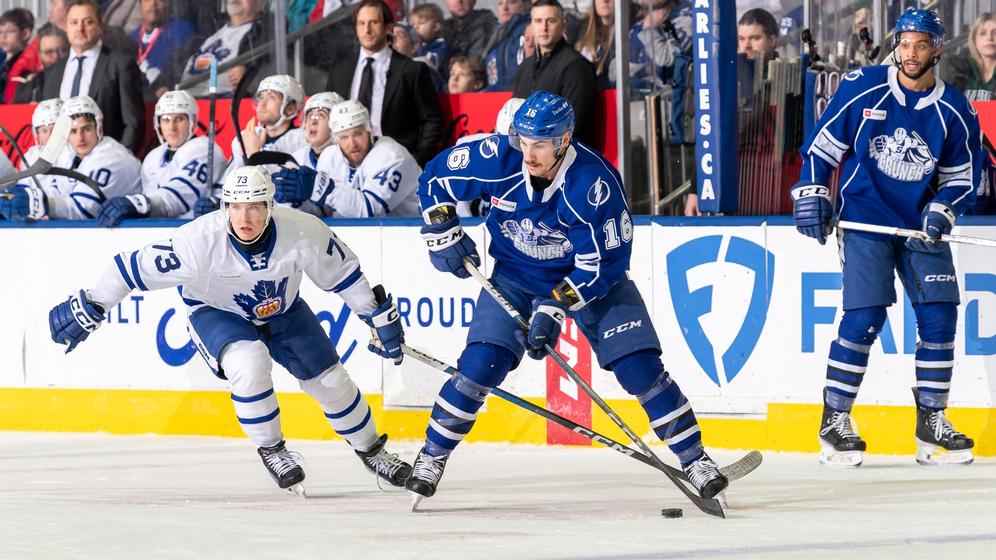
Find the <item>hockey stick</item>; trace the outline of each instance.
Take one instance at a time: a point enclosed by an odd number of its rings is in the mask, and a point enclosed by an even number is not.
[[[218,62],[216,57],[212,54],[210,59],[209,98],[209,112],[208,145],[207,164],[209,180],[206,186],[208,191],[205,195],[210,196],[212,190],[215,182],[214,159],[215,155],[216,115],[217,73]]]
[[[72,124],[72,120],[70,116],[64,113],[60,113],[56,120],[45,147],[37,160],[26,169],[0,179],[0,187],[15,183],[20,179],[46,173],[51,169],[67,142]]]
[[[18,154],[21,161],[23,161],[27,166],[27,160],[24,152],[18,144],[16,139],[4,125],[0,125],[0,130],[7,138]],[[32,180],[39,189],[42,189],[41,185],[36,176],[32,176]]]
[[[886,226],[846,221],[837,221],[836,227],[850,230],[893,235],[910,238],[916,238],[926,241],[930,241],[926,234],[922,231]],[[942,234],[939,241],[972,245],[991,247],[996,247],[996,240],[958,235]]]
[[[650,448],[604,401],[573,369],[548,343],[544,348],[549,355],[571,378],[613,421],[664,473],[702,512],[722,518],[726,518],[722,507],[716,499],[704,498],[689,490],[687,486],[667,470],[667,466]],[[514,318],[521,328],[528,329],[528,325],[526,321],[494,286],[483,275],[469,258],[464,258],[464,265],[466,269],[510,316]]]
[[[593,430],[499,388],[493,388],[492,393],[500,398],[583,436],[623,455],[631,457],[659,470],[663,470],[687,482],[687,477],[683,471],[666,464],[664,470],[648,456]],[[749,474],[761,464],[763,457],[759,451],[751,451],[739,460],[718,470],[732,482]],[[450,375],[458,373],[457,369],[415,348],[402,344],[402,351],[410,357],[433,368]]]

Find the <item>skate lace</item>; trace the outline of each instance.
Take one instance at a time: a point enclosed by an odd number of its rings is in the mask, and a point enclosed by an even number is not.
[[[717,464],[711,458],[705,457],[684,467],[686,475],[695,488],[700,489],[709,481],[717,477],[719,473]]]
[[[939,441],[964,435],[955,430],[950,422],[946,417],[943,411],[936,411],[931,414],[928,423],[933,430],[935,439]]]
[[[298,462],[301,458],[301,454],[284,449],[266,454],[264,459],[268,467],[279,477],[283,475],[298,466]]]
[[[413,472],[412,477],[418,479],[434,481],[441,477],[444,465],[444,461],[428,455],[422,455],[416,462],[413,468]]]
[[[825,435],[832,430],[836,431],[842,438],[855,438],[859,437],[856,431],[856,425],[848,412],[835,411],[831,417],[831,422],[821,430],[821,435]]]
[[[372,468],[378,473],[391,478],[406,464],[395,454],[382,450],[376,454],[365,459]]]

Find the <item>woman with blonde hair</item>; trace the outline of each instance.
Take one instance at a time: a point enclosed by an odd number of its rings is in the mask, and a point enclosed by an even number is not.
[[[948,57],[946,69],[942,76],[943,80],[963,92],[971,99],[991,99],[996,89],[996,44],[996,14],[986,11],[977,17],[970,30],[967,53],[963,51]]]
[[[612,67],[615,58],[614,35],[614,0],[594,0],[587,16],[588,21],[586,29],[575,45],[576,50],[585,58],[591,62],[595,69],[597,82],[600,88],[611,88],[615,86],[615,79]]]

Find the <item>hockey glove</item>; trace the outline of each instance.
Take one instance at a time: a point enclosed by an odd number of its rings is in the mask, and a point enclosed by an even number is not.
[[[275,187],[275,201],[282,203],[300,203],[310,199],[313,192],[317,174],[316,170],[306,167],[293,168],[289,167],[284,167],[272,176]]]
[[[49,321],[52,340],[57,343],[69,345],[65,353],[70,352],[100,326],[101,322],[105,319],[104,310],[92,302],[88,301],[87,296],[84,290],[80,290],[78,295],[72,295],[65,301],[52,308],[49,315]]]
[[[220,208],[220,201],[214,197],[204,197],[199,199],[195,202],[194,211],[194,217],[196,218],[210,213]]]
[[[817,239],[821,245],[825,244],[830,228],[830,222],[833,216],[833,211],[828,189],[826,186],[810,184],[795,187],[791,192],[794,201],[794,209],[793,213],[794,221],[798,231],[804,235]]]
[[[923,231],[929,239],[925,240],[918,238],[910,238],[906,240],[905,244],[908,249],[914,251],[933,253],[938,253],[943,250],[943,246],[936,242],[944,234],[948,234],[952,231],[956,218],[954,210],[948,204],[941,202],[931,202],[924,209],[922,215]]]
[[[404,332],[397,309],[393,302],[393,296],[389,295],[382,303],[368,315],[358,314],[360,319],[375,331],[380,347],[372,343],[368,345],[368,350],[385,358],[394,360],[394,364],[400,364],[404,358],[401,346],[404,342]]]
[[[532,303],[532,314],[524,341],[528,355],[532,358],[538,360],[543,359],[547,354],[546,346],[553,348],[557,343],[566,314],[566,309],[561,303],[552,298],[535,298]]]
[[[150,212],[149,199],[143,195],[137,194],[115,197],[108,200],[102,205],[98,218],[99,224],[103,227],[115,227],[119,225],[122,220],[132,218],[143,218],[148,216]]]
[[[48,208],[47,196],[38,186],[30,186],[18,184],[9,189],[6,197],[0,200],[0,211],[7,220],[23,220],[32,221],[41,219],[47,216]]]
[[[468,256],[473,262],[475,266],[480,266],[480,258],[477,251],[475,242],[467,236],[459,223],[459,219],[455,216],[440,223],[423,226],[420,231],[429,248],[431,262],[436,269],[443,272],[449,272],[460,278],[467,278],[470,274],[464,267],[463,259]]]

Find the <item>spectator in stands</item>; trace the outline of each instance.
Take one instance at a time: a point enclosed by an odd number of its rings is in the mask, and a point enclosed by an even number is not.
[[[576,117],[575,137],[588,144],[593,142],[597,87],[593,67],[564,38],[564,14],[558,0],[535,0],[531,10],[531,25],[537,46],[536,53],[522,62],[511,84],[514,97],[527,98],[533,91],[544,90],[565,97],[572,103]]]
[[[990,100],[996,91],[996,14],[987,12],[979,15],[970,29],[967,52],[963,50],[947,58],[942,79],[963,92],[971,99]]]
[[[154,83],[162,71],[169,63],[172,57],[185,42],[195,34],[193,26],[186,20],[168,17],[168,0],[141,0],[141,25],[131,33],[131,37],[138,45],[138,64],[148,83]]]
[[[777,22],[771,13],[761,8],[757,8],[746,11],[738,22],[737,36],[738,40],[738,52],[744,55],[747,59],[769,61],[777,58],[776,50],[779,30]]]
[[[62,30],[66,32],[66,20],[68,7],[66,6],[67,0],[50,0],[47,8],[48,17],[47,21]]]
[[[60,61],[39,74],[42,99],[49,99],[57,97],[64,100],[84,94],[95,100],[102,111],[102,133],[116,140],[134,152],[139,149],[144,139],[145,126],[144,107],[142,100],[142,76],[134,60],[103,45],[101,41],[103,34],[100,9],[95,0],[70,0],[66,3],[68,36],[71,50],[69,59]]]
[[[421,38],[412,25],[406,22],[396,22],[392,32],[392,48],[397,52],[416,61],[424,63],[429,69],[433,84],[437,93],[443,93],[446,89],[446,83],[433,65],[431,64],[426,56],[418,56],[417,51],[422,47]]]
[[[458,56],[451,59],[450,64],[448,82],[448,92],[452,94],[475,92],[479,91],[484,87],[485,81],[484,68],[480,61],[469,57],[462,56]]]
[[[590,61],[595,69],[596,79],[600,88],[605,89],[615,88],[615,71],[614,18],[615,14],[613,0],[594,0],[587,16],[587,25],[583,34],[575,46],[576,50],[586,59]]]
[[[405,147],[421,165],[435,156],[439,149],[443,133],[442,113],[427,66],[393,51],[388,43],[389,28],[394,22],[394,15],[384,0],[361,0],[353,16],[360,49],[352,57],[335,61],[328,76],[325,90],[336,92],[345,98],[358,100],[369,109],[372,129],[375,136],[390,136]]]
[[[436,4],[419,4],[412,9],[409,18],[412,27],[420,39],[420,45],[415,51],[415,56],[423,59],[432,69],[441,74],[444,69],[448,67],[447,47],[445,39],[441,35],[444,19],[442,9]]]
[[[138,29],[145,19],[143,6],[144,0],[103,0],[104,10],[104,22],[106,26],[121,27],[128,35],[133,34],[134,30]]]
[[[67,57],[69,50],[68,37],[64,31],[50,22],[45,24],[38,30],[35,41],[31,42],[36,46],[38,54],[40,66],[39,70],[45,70],[52,67],[55,63]],[[17,87],[13,103],[21,103],[36,102],[41,99],[41,84],[40,75],[37,71],[26,78],[25,83]]]
[[[692,57],[691,50],[692,21],[690,3],[686,0],[654,0],[648,6],[643,18],[634,25],[630,32],[631,87],[636,91],[658,91],[668,84],[675,91],[684,86],[684,78]]]
[[[0,66],[0,103],[11,103],[14,99],[16,88],[24,83],[36,72],[40,69],[37,50],[31,51],[25,50],[31,39],[34,23],[34,18],[30,11],[23,8],[14,8],[3,13],[0,17],[0,47],[6,56]]]
[[[227,23],[210,36],[200,41],[196,38],[189,40],[180,50],[180,54],[172,56],[173,62],[163,70],[151,85],[158,97],[181,81],[196,76],[205,75],[209,72],[211,56],[217,58],[219,64],[236,57],[266,42],[269,26],[267,18],[263,17],[265,10],[265,0],[226,0]],[[245,73],[246,66],[239,65],[219,74],[217,90],[219,97],[231,96]],[[208,97],[209,81],[204,80],[186,90],[196,98]]]
[[[462,55],[482,60],[488,41],[497,22],[495,15],[488,9],[473,10],[477,0],[445,0],[452,17],[444,22],[442,33],[447,45],[449,57]]]
[[[530,22],[528,0],[499,0],[497,14],[498,25],[494,30],[485,49],[484,65],[486,70],[488,91],[502,91],[506,90],[518,67],[524,58],[522,50],[522,38],[524,30],[528,27]]]

